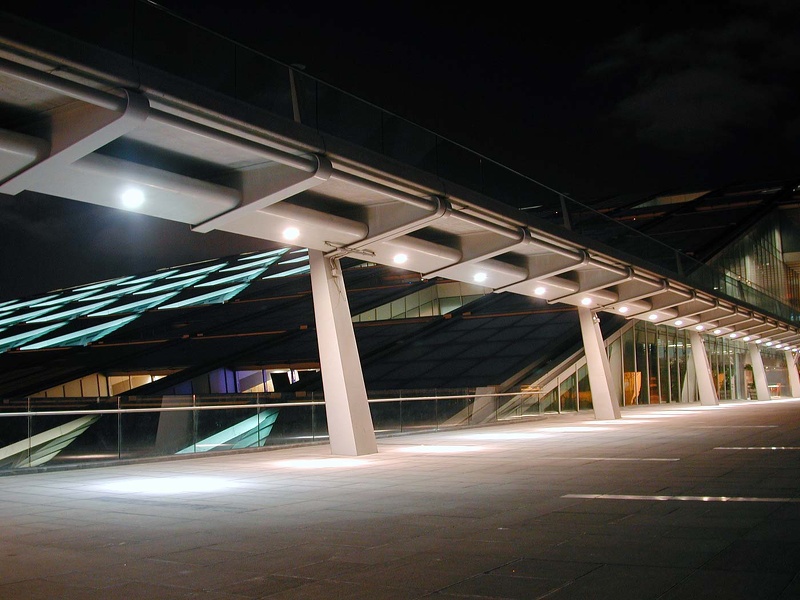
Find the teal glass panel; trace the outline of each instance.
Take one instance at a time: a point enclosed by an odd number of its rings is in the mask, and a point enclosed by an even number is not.
[[[124,313],[139,313],[159,305],[180,293],[178,292],[173,292],[133,302],[120,306],[93,313],[88,316],[93,317],[107,316]]]
[[[73,319],[88,314],[105,306],[113,302],[113,300],[108,300],[87,305],[81,305],[77,307],[33,319],[28,322],[32,323],[49,322],[56,320]]]
[[[133,315],[84,329],[34,343],[22,347],[21,350],[30,350],[62,346],[82,346],[102,338],[130,322],[138,317],[138,315]]]
[[[173,290],[180,290],[190,286],[203,280],[206,276],[204,275],[186,279],[180,279],[165,283],[152,288],[146,288],[135,292],[135,295],[151,294],[156,293],[167,292]]]
[[[38,338],[66,324],[65,322],[62,322],[22,333],[12,336],[0,339],[0,352],[4,352],[10,349],[19,347],[28,342]]]
[[[262,267],[241,273],[237,273],[226,277],[205,282],[197,285],[196,287],[206,287],[219,285],[223,285],[240,282],[249,282],[256,277],[266,271],[266,267]]]
[[[268,279],[284,277],[288,276],[301,274],[310,272],[310,266],[303,266],[296,268],[292,269],[275,274],[266,276],[262,279]]]
[[[168,305],[160,306],[158,310],[166,309],[209,304],[220,303],[226,302],[248,287],[248,284],[242,284],[240,285],[213,291],[209,293],[179,301]]]

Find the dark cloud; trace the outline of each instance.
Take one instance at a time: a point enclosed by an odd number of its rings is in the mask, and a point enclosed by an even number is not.
[[[786,21],[789,15],[798,15],[797,6],[775,5],[774,10],[724,16],[709,22],[686,21],[682,26],[666,31],[651,26],[641,25],[631,29],[603,48],[588,73],[596,82],[605,79],[615,82],[619,94],[610,116],[611,121],[631,128],[636,139],[652,147],[688,155],[725,151],[746,136],[764,137],[766,131],[782,138],[786,122],[793,118],[800,95],[797,82],[800,71],[800,38],[794,32],[796,20]]]

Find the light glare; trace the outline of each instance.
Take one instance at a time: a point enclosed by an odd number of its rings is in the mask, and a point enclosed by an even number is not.
[[[294,240],[298,238],[300,234],[299,230],[294,227],[289,227],[284,230],[282,234],[285,240]]]
[[[125,208],[134,209],[139,207],[144,204],[145,200],[144,194],[141,190],[134,188],[130,188],[123,192],[120,197],[122,203]]]

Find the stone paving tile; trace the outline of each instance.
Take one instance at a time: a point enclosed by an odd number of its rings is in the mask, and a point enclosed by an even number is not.
[[[748,572],[785,573],[796,574],[800,569],[800,542],[752,540],[738,540],[733,542],[720,553],[703,565],[703,569],[725,571]]]
[[[800,497],[800,454],[713,450],[719,446],[800,446],[796,403],[749,403],[709,409],[672,405],[625,410],[626,423],[594,421],[588,413],[556,415],[538,421],[380,440],[380,454],[347,460],[350,466],[337,466],[326,445],[264,452],[0,477],[0,598],[158,599],[243,600],[249,598],[367,598],[476,597],[622,600],[735,597],[737,586],[753,598],[800,598],[800,503],[702,502],[584,499],[564,497],[576,493],[681,496]],[[230,487],[168,494],[151,491],[110,491],[107,486],[138,481],[179,483],[192,476],[222,482]],[[449,454],[430,450],[470,444],[482,450]],[[647,457],[680,458],[671,462],[644,462]],[[750,427],[767,423],[782,425],[774,428]]]
[[[778,573],[763,573],[719,571],[696,571],[677,584],[662,596],[658,600],[684,600],[688,598],[712,598],[716,600],[774,600],[780,598],[796,598],[800,596],[782,596],[791,580],[791,576]]]

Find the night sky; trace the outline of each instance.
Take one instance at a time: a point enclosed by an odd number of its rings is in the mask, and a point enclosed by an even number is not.
[[[517,13],[518,3],[427,5],[404,3],[280,3],[236,1],[158,0],[160,4],[196,22],[288,64],[304,64],[306,73],[372,102],[586,203],[610,195],[719,187],[736,182],[800,177],[800,4],[793,0],[765,1],[640,3],[620,2],[531,4],[532,12]],[[186,226],[72,202],[21,197],[0,197],[3,257],[0,261],[0,300],[232,252],[259,249],[260,241],[217,234],[191,234]],[[20,271],[20,260],[34,275],[32,280]]]

